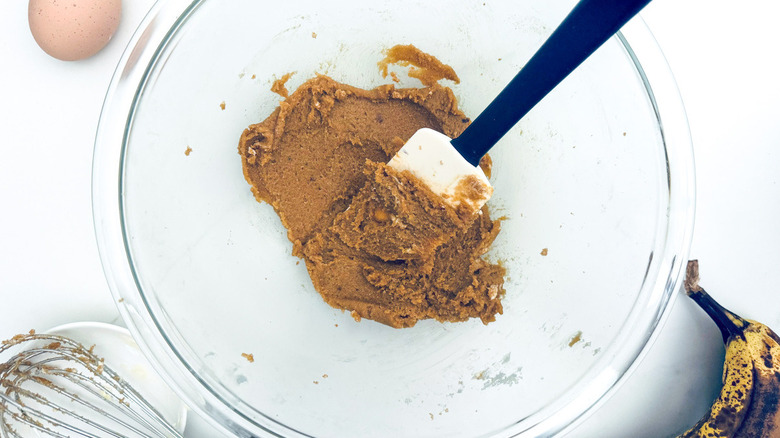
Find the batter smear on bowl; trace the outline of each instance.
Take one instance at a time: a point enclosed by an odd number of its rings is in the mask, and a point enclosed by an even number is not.
[[[454,138],[462,132],[470,121],[459,109],[452,91],[434,82],[423,88],[396,88],[391,83],[368,91],[337,82],[320,74],[301,85],[263,122],[251,125],[242,133],[238,147],[245,175],[257,200],[271,204],[287,229],[294,255],[304,260],[315,288],[332,307],[351,311],[355,319],[366,318],[398,328],[410,327],[422,319],[455,322],[479,317],[486,325],[501,313],[505,269],[481,258],[499,233],[499,222],[491,220],[487,205],[476,215],[457,212],[410,173],[397,171],[385,164],[419,128],[428,127]],[[489,176],[490,160],[487,155],[480,164]]]

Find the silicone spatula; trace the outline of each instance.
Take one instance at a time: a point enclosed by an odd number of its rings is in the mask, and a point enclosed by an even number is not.
[[[387,164],[399,171],[408,170],[455,208],[476,213],[492,195],[493,189],[479,165],[480,159],[524,116],[565,78],[644,7],[651,0],[580,0],[547,40],[512,80],[478,117],[455,140],[428,128],[419,129]]]

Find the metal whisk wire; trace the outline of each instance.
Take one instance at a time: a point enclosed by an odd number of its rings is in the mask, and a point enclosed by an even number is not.
[[[63,336],[31,333],[24,335],[18,335],[0,344],[0,354],[16,351],[8,360],[0,364],[0,437],[22,437],[20,431],[32,430],[43,436],[60,437],[87,437],[91,438],[132,436],[155,438],[166,437],[181,438],[182,436],[148,401],[89,349]]]

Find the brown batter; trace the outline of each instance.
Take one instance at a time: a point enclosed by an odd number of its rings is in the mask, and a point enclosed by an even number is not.
[[[461,83],[459,78],[451,66],[444,64],[435,57],[420,50],[412,44],[408,45],[395,45],[386,51],[386,57],[378,63],[382,76],[387,77],[390,64],[396,64],[402,66],[410,66],[407,73],[411,77],[417,78],[426,86],[431,86],[443,79],[447,79],[457,83]],[[399,82],[396,75],[391,72],[394,82]]]
[[[385,164],[414,132],[425,126],[454,137],[460,134],[470,121],[458,108],[452,91],[437,84],[418,89],[397,89],[391,84],[367,91],[336,82],[325,76],[317,76],[296,89],[265,121],[249,126],[242,134],[239,145],[244,174],[258,200],[270,203],[279,215],[293,244],[293,254],[304,259],[314,286],[330,306],[351,311],[355,319],[368,318],[397,328],[413,326],[418,320],[432,318],[441,321],[462,321],[475,316],[487,324],[502,312],[504,268],[481,259],[499,232],[499,223],[491,220],[486,206],[479,215],[461,215],[409,173],[400,173]],[[485,159],[482,167],[489,173],[489,159]]]

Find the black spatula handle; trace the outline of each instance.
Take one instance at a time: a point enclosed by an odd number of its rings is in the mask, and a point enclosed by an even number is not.
[[[497,142],[524,116],[556,86],[645,6],[651,0],[581,0],[548,39],[513,79],[492,102],[471,124],[462,134],[451,142],[466,160],[476,166],[489,149]]]

